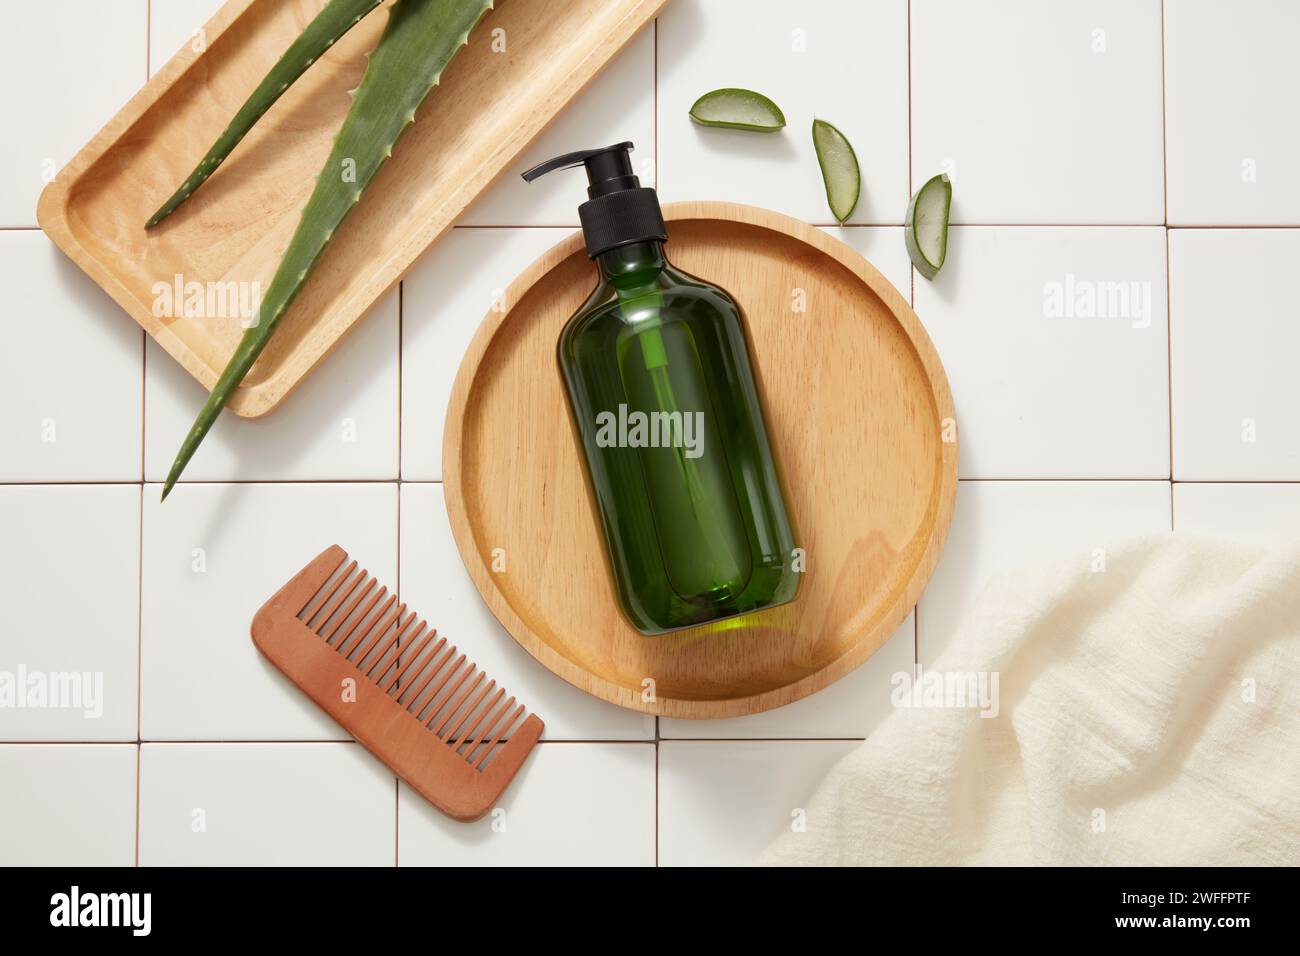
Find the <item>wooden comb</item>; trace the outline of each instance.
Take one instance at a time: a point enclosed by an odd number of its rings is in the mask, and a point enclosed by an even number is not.
[[[533,713],[524,717],[526,708],[510,698],[471,661],[402,604],[363,569],[337,545],[329,547],[289,581],[256,613],[251,626],[252,639],[262,654],[362,744],[424,798],[451,817],[469,822],[490,811],[537,741],[545,724]]]

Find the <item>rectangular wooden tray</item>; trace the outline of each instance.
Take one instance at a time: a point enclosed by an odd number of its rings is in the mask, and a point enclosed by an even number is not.
[[[211,388],[243,332],[233,301],[204,317],[173,317],[160,290],[193,281],[220,292],[267,288],[341,123],[385,20],[383,9],[373,12],[294,84],[209,181],[176,213],[147,235],[143,224],[188,173],[270,67],[326,0],[229,0],[203,30],[153,78],[61,172],[41,195],[37,220],[48,235],[206,388]],[[573,98],[669,0],[499,0],[470,37],[345,224],[228,407],[240,416],[255,417],[271,411]],[[493,51],[493,39],[506,41],[504,52]]]

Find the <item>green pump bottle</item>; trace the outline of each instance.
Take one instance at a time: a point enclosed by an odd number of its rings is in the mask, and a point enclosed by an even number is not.
[[[560,333],[558,359],[608,550],[617,595],[626,617],[642,634],[655,635],[787,603],[796,597],[800,575],[794,561],[796,544],[762,410],[739,306],[723,289],[672,267],[663,253],[667,232],[654,189],[642,187],[633,173],[628,143],[558,156],[522,174],[528,182],[556,169],[586,166],[589,200],[578,207],[588,253],[599,269],[595,290]]]

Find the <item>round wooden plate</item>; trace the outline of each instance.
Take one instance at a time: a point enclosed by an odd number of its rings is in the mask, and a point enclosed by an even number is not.
[[[504,310],[489,312],[462,362],[452,393],[444,441],[444,492],[456,541],[471,576],[491,611],[515,639],[547,668],[584,691],[624,707],[672,717],[717,718],[754,713],[796,701],[847,674],[880,647],[914,606],[938,559],[950,522],[956,489],[958,457],[951,392],[933,344],[904,298],[858,253],[815,227],[771,211],[727,203],[679,203],[666,207],[669,258],[679,267],[726,288],[743,307],[765,411],[807,570],[797,600],[786,606],[656,637],[644,637],[627,624],[618,608],[555,354],[559,331],[595,285],[594,268],[577,233],[540,257],[506,291]]]

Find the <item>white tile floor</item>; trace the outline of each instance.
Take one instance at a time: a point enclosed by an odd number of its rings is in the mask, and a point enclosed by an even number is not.
[[[953,221],[964,224],[1032,223],[1155,224],[1164,222],[1160,32],[1161,0],[1082,0],[1062,3],[1033,0],[911,0],[912,179],[917,184],[943,169],[954,182]]]
[[[677,0],[517,163],[517,170],[554,151],[633,138],[641,171],[668,199],[723,198],[781,209],[825,226],[830,221],[806,133],[814,114],[835,122],[853,139],[864,168],[864,200],[850,227],[828,226],[910,296],[939,348],[954,389],[963,433],[962,480],[949,545],[916,613],[861,670],[814,697],[768,714],[706,724],[649,718],[599,703],[552,677],[500,631],[473,592],[449,534],[440,486],[442,422],[452,379],[470,335],[513,276],[572,228],[580,183],[502,181],[273,418],[222,421],[165,507],[157,504],[158,482],[202,392],[32,227],[40,186],[218,6],[219,0],[50,0],[24,6],[0,37],[0,122],[21,133],[0,157],[0,306],[9,334],[0,356],[0,611],[0,676],[73,674],[76,706],[0,708],[0,863],[747,863],[782,827],[797,825],[807,793],[830,765],[887,716],[891,675],[942,652],[989,572],[1061,551],[1080,554],[1132,531],[1176,529],[1270,543],[1300,535],[1300,323],[1289,278],[1300,255],[1300,193],[1291,174],[1300,145],[1291,116],[1300,78],[1290,47],[1300,15],[1288,0],[909,0]],[[547,737],[496,813],[469,828],[441,819],[263,663],[247,638],[249,614],[277,582],[334,539],[358,554],[547,719]],[[947,269],[934,284],[911,275],[899,228],[910,188],[944,168],[955,179],[955,222]],[[697,94],[718,85],[754,85],[778,99],[791,126],[763,139],[692,127],[684,114]],[[31,83],[57,54],[60,79]]]

